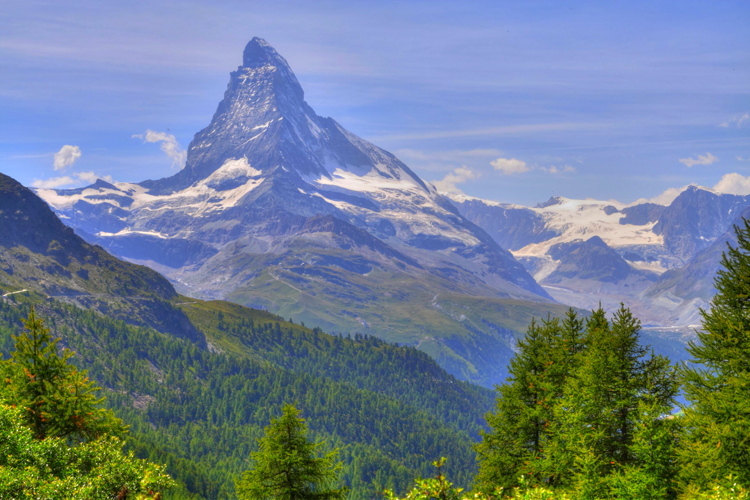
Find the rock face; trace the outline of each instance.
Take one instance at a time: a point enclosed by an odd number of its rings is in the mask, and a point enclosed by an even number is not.
[[[457,354],[440,332],[473,334],[448,313],[442,297],[485,297],[495,300],[527,302],[546,311],[557,306],[517,260],[482,229],[462,216],[453,204],[391,154],[345,130],[332,119],[318,116],[304,100],[302,88],[285,60],[264,41],[255,37],[245,48],[242,67],[231,73],[228,88],[210,124],[196,135],[189,147],[185,169],[171,177],[137,184],[100,182],[80,190],[37,191],[80,234],[126,259],[151,266],[169,277],[181,292],[204,298],[227,298],[247,305],[258,306],[335,331],[363,330],[395,340],[427,346],[462,366],[452,371],[464,376],[478,368],[463,362],[473,354]],[[491,323],[492,335],[507,354],[512,343],[504,326]],[[397,298],[399,306],[384,310],[384,304]]]
[[[741,196],[725,194],[720,195],[692,186],[680,194],[663,212],[653,229],[654,233],[663,235],[666,250],[678,257],[686,261],[693,257],[700,251],[706,248],[729,228],[739,212],[750,204],[750,199],[745,196]]]
[[[644,203],[624,208],[618,212],[626,215],[619,220],[619,223],[625,225],[629,224],[642,226],[658,221],[666,208],[665,206],[652,203]]]
[[[546,277],[545,282],[550,284],[572,279],[591,280],[607,283],[617,283],[626,279],[632,274],[640,274],[628,264],[626,260],[613,250],[598,236],[594,236],[589,239],[557,244],[550,248],[549,255],[560,262],[556,269]]]
[[[200,344],[204,343],[204,338],[190,323],[184,315],[168,303],[178,296],[169,281],[149,268],[120,261],[99,247],[87,243],[59,220],[44,201],[10,177],[0,174],[0,288],[3,294],[24,289],[105,312],[109,315],[133,324],[144,325],[190,339]]]
[[[704,188],[689,186],[668,206],[646,203],[628,206],[623,204],[593,200],[573,200],[557,197],[531,208],[455,196],[453,201],[461,213],[484,229],[499,242],[505,242],[517,257],[554,298],[564,303],[587,308],[603,305],[614,307],[624,301],[647,323],[659,326],[689,326],[699,322],[699,307],[706,307],[714,292],[712,284],[725,242],[732,239],[732,226],[749,215],[750,197],[716,193]]]
[[[517,250],[531,244],[545,241],[559,235],[559,232],[547,226],[543,217],[532,209],[512,205],[488,202],[481,200],[465,197],[458,204],[461,214],[485,230],[504,248],[511,250]]]

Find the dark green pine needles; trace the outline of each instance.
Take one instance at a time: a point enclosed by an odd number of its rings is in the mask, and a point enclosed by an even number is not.
[[[66,349],[58,350],[59,338],[54,337],[32,308],[27,319],[23,320],[26,331],[14,337],[15,349],[10,360],[0,361],[0,371],[4,376],[5,383],[0,390],[0,400],[21,408],[25,423],[30,427],[35,438],[60,437],[75,441],[91,440],[106,434],[120,436],[126,429],[121,420],[110,411],[102,407],[103,398],[95,397],[99,389],[88,377],[85,371],[79,371],[70,361],[73,353]]]
[[[685,408],[686,433],[681,447],[682,477],[684,482],[702,488],[722,481],[731,475],[741,484],[750,486],[750,224],[746,219],[742,227],[735,227],[737,247],[729,246],[722,258],[722,268],[714,281],[717,292],[708,311],[702,311],[703,327],[698,333],[698,342],[690,344],[688,349],[696,364],[687,366],[683,371],[685,397],[691,404]]]
[[[345,497],[346,489],[334,487],[341,467],[336,461],[337,450],[318,457],[321,443],[310,442],[307,438],[307,427],[298,410],[293,405],[284,405],[282,416],[272,420],[270,425],[265,429],[265,435],[259,439],[259,451],[252,453],[253,467],[244,473],[237,483],[238,498],[251,500],[339,500]]]
[[[673,494],[674,459],[677,429],[673,419],[667,417],[673,406],[677,387],[676,376],[667,359],[651,355],[639,343],[640,322],[625,307],[621,307],[609,322],[601,308],[583,322],[572,310],[563,321],[552,317],[540,324],[532,323],[525,338],[518,345],[518,352],[511,363],[509,382],[499,387],[496,411],[488,415],[489,430],[478,445],[479,471],[475,484],[479,489],[490,494],[518,486],[522,477],[526,486],[558,487],[576,492],[579,499],[619,498],[646,499],[667,499]]]

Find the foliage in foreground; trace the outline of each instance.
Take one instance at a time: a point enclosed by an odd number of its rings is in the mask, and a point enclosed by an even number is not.
[[[583,322],[572,310],[564,320],[550,319],[538,324],[532,323],[510,367],[511,377],[506,385],[499,387],[496,412],[487,415],[491,430],[477,447],[480,469],[476,482],[479,490],[491,494],[499,488],[506,493],[520,486],[518,478],[525,477],[526,487],[560,488],[574,491],[579,499],[617,498],[638,500],[669,498],[675,494],[672,480],[676,472],[674,455],[677,442],[677,424],[668,415],[673,406],[677,387],[676,374],[666,358],[647,354],[647,349],[639,344],[640,322],[624,307],[620,307],[610,322],[601,308]]]
[[[265,429],[265,435],[259,439],[259,451],[251,454],[253,464],[252,468],[245,472],[237,483],[237,498],[251,500],[342,500],[346,495],[346,488],[335,488],[342,465],[336,462],[337,449],[322,456],[318,456],[322,444],[309,441],[307,437],[307,427],[299,411],[293,405],[285,405],[281,417],[272,420],[270,425]]]
[[[162,467],[133,457],[132,453],[122,452],[123,442],[117,437],[104,437],[70,447],[64,438],[51,437],[41,440],[34,438],[32,430],[22,424],[22,413],[20,409],[0,404],[0,498],[65,500],[136,499],[159,498],[156,493],[172,486],[172,480],[164,472]]]
[[[737,247],[729,246],[722,258],[722,268],[714,281],[717,292],[708,311],[701,311],[703,318],[703,330],[698,332],[698,343],[692,343],[687,347],[695,362],[683,370],[685,397],[691,404],[685,407],[686,431],[680,453],[682,466],[681,477],[684,482],[703,489],[730,475],[740,484],[750,485],[750,246],[750,223],[746,220],[742,228],[735,227],[738,243]]]
[[[496,411],[487,416],[491,428],[477,447],[480,468],[476,483],[483,494],[526,498],[530,495],[569,495],[582,499],[730,499],[749,498],[750,472],[750,274],[750,223],[745,219],[743,227],[735,227],[738,246],[729,245],[715,282],[717,292],[708,311],[702,310],[703,326],[697,341],[688,344],[693,363],[675,371],[663,357],[650,355],[638,342],[640,323],[623,306],[609,322],[601,308],[581,323],[572,311],[565,320],[552,319],[531,325],[511,364],[509,382],[498,388]],[[680,383],[690,404],[683,408],[683,416],[674,417],[669,414]],[[526,476],[527,484],[521,485],[517,478]]]
[[[69,351],[58,352],[57,346],[59,339],[53,338],[33,309],[25,321],[26,331],[14,337],[15,349],[10,359],[0,361],[0,370],[4,383],[0,388],[0,498],[29,499],[135,499],[160,497],[159,491],[172,486],[173,482],[160,466],[138,459],[122,450],[124,443],[116,436],[124,433],[126,429],[110,410],[100,407],[104,400],[94,397],[98,389],[88,378],[85,372],[79,371],[69,361],[72,355]]]
[[[536,486],[532,486],[526,477],[522,476],[517,479],[517,486],[506,488],[498,488],[491,492],[466,492],[461,488],[457,488],[443,475],[442,467],[447,459],[442,458],[432,464],[438,469],[434,478],[415,479],[413,488],[400,498],[390,490],[385,490],[384,495],[387,500],[497,500],[501,498],[505,500],[578,500],[581,496],[579,491],[567,489]],[[714,486],[707,491],[696,493],[686,493],[680,496],[680,500],[750,500],[750,491],[737,484],[731,476],[718,485]],[[628,498],[619,496],[608,496],[607,498],[615,499]]]
[[[60,437],[75,441],[84,441],[106,435],[122,435],[126,430],[121,421],[110,411],[101,406],[104,400],[95,396],[99,389],[88,378],[85,371],[80,371],[68,361],[73,355],[68,349],[58,350],[59,338],[54,338],[32,308],[27,319],[23,320],[25,331],[13,337],[15,347],[10,360],[0,361],[0,368],[5,384],[0,389],[0,398],[9,404],[20,408],[23,421],[32,430],[34,438]]]

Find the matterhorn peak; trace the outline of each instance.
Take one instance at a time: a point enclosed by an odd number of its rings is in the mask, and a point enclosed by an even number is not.
[[[243,55],[243,65],[231,72],[228,87],[209,125],[196,134],[188,148],[186,167],[171,178],[140,183],[154,194],[165,194],[178,191],[205,180],[225,165],[246,157],[249,165],[266,179],[283,177],[290,186],[291,178],[328,179],[337,171],[350,173],[359,177],[371,174],[388,179],[404,180],[427,192],[425,184],[393,155],[348,132],[332,119],[319,116],[304,100],[303,90],[285,59],[264,40],[256,37],[246,45]]]
[[[256,76],[257,71],[272,70],[277,73],[275,83],[289,88],[299,101],[304,100],[304,93],[297,79],[286,60],[267,42],[263,39],[255,36],[246,46],[243,53],[243,64],[238,69],[236,73],[244,83]]]
[[[275,50],[270,44],[263,39],[255,36],[246,46],[243,53],[243,67],[257,68],[266,65],[276,66],[280,62],[286,64],[286,61]]]

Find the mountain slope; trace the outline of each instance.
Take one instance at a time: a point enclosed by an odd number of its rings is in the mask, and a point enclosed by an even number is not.
[[[511,353],[512,341],[495,331],[509,329],[507,320],[475,331],[433,306],[433,298],[460,295],[512,302],[527,301],[539,316],[561,310],[515,258],[484,231],[461,215],[450,201],[420,179],[395,156],[348,132],[332,119],[318,116],[304,100],[303,90],[285,60],[263,40],[255,38],[246,46],[241,67],[231,73],[228,88],[210,124],[196,135],[189,147],[186,167],[172,177],[135,184],[100,182],[79,190],[38,190],[39,194],[84,237],[133,262],[145,264],[166,275],[181,293],[206,299],[227,298],[246,305],[263,306],[283,315],[291,314],[309,324],[346,332],[360,331],[415,345],[425,345],[427,338],[435,338],[433,354],[452,360],[451,373],[487,384],[500,382],[505,375],[495,362],[485,364],[477,352],[450,347],[447,336],[464,338],[470,346],[476,335],[489,335],[497,352]],[[390,309],[394,292],[403,306]]]
[[[0,172],[0,290],[10,293],[24,289],[100,311],[133,324],[153,327],[204,344],[203,336],[193,327],[181,311],[174,309],[170,302],[178,297],[171,284],[163,277],[147,267],[134,265],[114,258],[100,247],[88,244],[60,221],[45,203],[31,191]]]
[[[721,259],[729,244],[736,247],[737,243],[734,226],[742,226],[743,220],[750,218],[750,206],[741,211],[732,222],[732,227],[711,242],[709,246],[698,252],[685,266],[665,272],[643,294],[653,308],[670,312],[667,321],[672,324],[687,324],[698,325],[701,320],[699,308],[707,309],[711,300],[716,292],[714,285],[714,279],[717,273],[721,268]]]
[[[452,476],[467,485],[475,465],[472,444],[480,428],[483,413],[491,407],[492,392],[460,382],[449,376],[423,353],[407,347],[398,348],[373,339],[344,339],[293,325],[269,314],[223,303],[186,305],[195,310],[212,349],[202,349],[188,340],[131,325],[57,301],[42,302],[17,296],[15,301],[0,301],[0,346],[5,356],[31,301],[63,340],[63,344],[77,353],[74,362],[89,370],[91,378],[105,388],[109,406],[131,426],[131,446],[139,455],[168,464],[168,470],[192,493],[207,499],[234,498],[233,481],[247,465],[247,458],[263,428],[285,403],[294,402],[302,409],[315,436],[342,449],[345,481],[353,488],[352,499],[373,498],[380,481],[404,491],[415,475],[429,474],[429,462],[442,455],[452,456]],[[174,498],[187,498],[183,490]]]

